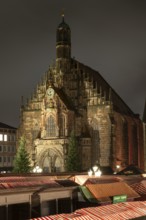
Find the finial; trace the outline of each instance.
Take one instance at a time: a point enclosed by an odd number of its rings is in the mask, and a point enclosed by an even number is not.
[[[62,9],[62,14],[61,12],[62,20],[64,23],[65,12],[64,14],[64,9]]]

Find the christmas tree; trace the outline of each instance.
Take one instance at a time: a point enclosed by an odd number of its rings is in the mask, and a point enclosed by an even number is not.
[[[66,167],[67,171],[80,171],[80,162],[79,155],[78,142],[76,136],[75,137],[74,132],[71,132],[71,135],[69,140],[68,151],[67,159],[66,163]]]
[[[29,155],[25,148],[25,144],[26,142],[24,137],[22,136],[19,141],[19,145],[14,161],[14,167],[13,172],[18,173],[29,173],[31,169]]]

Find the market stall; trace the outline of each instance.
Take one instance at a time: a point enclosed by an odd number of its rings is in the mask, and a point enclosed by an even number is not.
[[[80,209],[76,210],[74,213],[68,214],[62,214],[46,216],[38,218],[30,219],[33,220],[70,220],[68,219],[77,220],[121,220],[136,219],[141,217],[141,219],[142,219],[146,218],[146,200],[145,202],[141,201],[136,201],[132,202],[128,202],[113,204],[104,206],[92,207]]]

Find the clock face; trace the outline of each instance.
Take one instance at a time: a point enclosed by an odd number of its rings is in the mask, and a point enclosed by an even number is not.
[[[47,91],[47,95],[50,97],[53,97],[54,93],[54,90],[51,88],[50,87]]]

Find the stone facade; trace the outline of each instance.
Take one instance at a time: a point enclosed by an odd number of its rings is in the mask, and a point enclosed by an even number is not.
[[[87,170],[98,161],[101,167],[110,167],[116,170],[116,165],[120,165],[121,169],[129,164],[133,163],[144,169],[144,158],[142,122],[138,115],[134,114],[131,110],[98,72],[72,58],[71,57],[71,32],[70,27],[65,23],[64,18],[57,28],[56,49],[56,62],[51,66],[43,77],[40,83],[36,86],[36,90],[30,99],[26,103],[22,103],[21,109],[20,126],[18,130],[18,136],[25,135],[27,143],[26,147],[32,158],[32,166],[36,164],[43,168],[45,172],[65,171],[65,163],[67,156],[67,152],[69,137],[73,129],[78,139],[78,146],[82,170]]]

